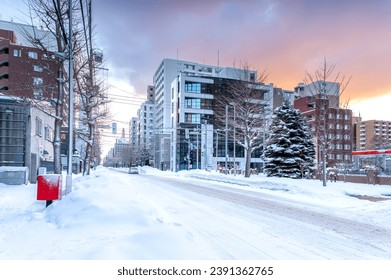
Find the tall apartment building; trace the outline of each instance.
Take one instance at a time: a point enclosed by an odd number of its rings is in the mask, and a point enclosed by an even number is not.
[[[129,127],[129,142],[131,146],[132,153],[136,154],[135,155],[131,162],[134,164],[145,165],[153,165],[154,143],[154,132],[155,130],[154,125],[155,107],[154,103],[155,97],[155,91],[153,86],[147,86],[147,101],[143,102],[140,106],[137,112],[137,117],[133,117],[130,122]]]
[[[155,91],[155,120],[154,118],[155,139],[154,148],[155,146],[154,166],[162,170],[168,170],[170,166],[170,127],[171,105],[171,83],[181,71],[187,68],[189,64],[188,62],[171,59],[164,59],[158,67],[153,77],[153,84]]]
[[[339,108],[339,84],[330,82],[324,82],[318,81],[308,85],[300,83],[295,89],[295,93],[294,108],[300,110],[303,116],[307,121],[314,137],[314,141],[316,148],[316,160],[319,165],[323,160],[323,154],[321,140],[324,139],[327,157],[326,162],[329,167],[333,167],[338,163],[351,163],[351,154],[353,146],[352,110],[348,109]]]
[[[53,93],[57,91],[58,85],[57,81],[59,65],[57,58],[52,54],[47,54],[40,50],[32,46],[25,40],[21,40],[21,31],[16,31],[26,28],[27,30],[32,27],[19,24],[0,21],[0,92],[6,95],[45,100],[50,101],[53,97]],[[43,32],[36,29],[36,32]]]
[[[356,144],[357,150],[366,150],[387,149],[391,149],[391,121],[377,120],[369,120],[365,121],[361,121],[356,124]]]
[[[130,122],[129,125],[129,142],[133,150],[134,149],[137,147],[138,147],[137,136],[138,132],[137,128],[138,120],[137,122],[137,117],[132,117]]]
[[[165,128],[165,141],[160,141],[161,147],[156,150],[162,156],[162,148],[169,157],[169,163],[165,157],[163,162],[157,163],[157,167],[174,171],[192,168],[215,168],[220,164],[224,165],[226,160],[226,152],[229,158],[228,165],[232,167],[234,163],[244,169],[244,149],[237,145],[234,152],[233,140],[229,136],[228,151],[225,150],[223,130],[225,126],[215,121],[215,108],[218,100],[222,99],[226,92],[228,85],[244,78],[258,93],[259,102],[265,103],[269,117],[275,107],[280,106],[285,101],[291,101],[291,92],[276,88],[271,84],[256,83],[257,72],[252,70],[229,67],[223,67],[200,64],[193,62],[164,59],[158,71],[160,81],[166,72],[171,74],[170,78],[174,76],[169,90],[164,92],[167,101],[163,101],[162,92],[157,93],[164,86],[158,85],[156,90],[156,115],[159,124]],[[255,153],[252,159],[252,166],[261,168],[262,162],[260,155]],[[164,110],[168,110],[169,118],[160,112],[168,113]],[[233,116],[232,105],[229,113]],[[228,124],[230,128],[232,134],[232,125]],[[176,72],[172,69],[176,67]]]
[[[213,96],[212,92],[205,92],[204,89],[200,88],[201,84],[215,84],[216,79],[238,79],[238,69],[231,67],[222,67],[203,64],[187,61],[171,59],[166,58],[161,62],[154,75],[153,80],[155,92],[155,167],[164,170],[174,170],[177,163],[172,160],[177,151],[173,151],[173,128],[183,121],[199,125],[198,129],[200,130],[201,124],[208,120],[214,112],[207,108],[209,103]],[[185,94],[177,95],[182,99],[178,100],[174,99],[175,90],[181,92],[188,91],[188,96],[196,94],[200,94],[193,91],[202,91],[202,103],[196,103],[201,100],[190,100],[189,98],[185,101]],[[178,117],[173,115],[174,110],[179,103],[178,102],[189,102],[185,105],[181,104],[180,114]],[[256,71],[249,71],[249,81],[255,81],[257,75]],[[173,122],[172,117],[175,117],[178,122]],[[270,85],[271,95],[274,87]],[[208,152],[212,146],[208,143]],[[189,81],[188,85],[185,85],[185,80]],[[194,83],[190,85],[192,78]],[[198,114],[193,110],[199,110]],[[207,126],[206,131],[211,130]],[[186,112],[183,110],[187,105]],[[214,139],[212,138],[208,136],[208,139]]]

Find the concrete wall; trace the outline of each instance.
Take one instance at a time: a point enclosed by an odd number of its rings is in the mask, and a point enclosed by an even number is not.
[[[368,171],[367,175],[354,175],[350,174],[348,175],[338,174],[338,181],[342,181],[346,180],[346,182],[359,183],[369,184],[390,185],[391,187],[391,176],[386,176],[378,175],[373,171],[369,170],[371,171]]]

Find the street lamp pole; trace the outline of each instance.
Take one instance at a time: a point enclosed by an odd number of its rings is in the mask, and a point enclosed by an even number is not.
[[[228,172],[228,103],[226,106],[226,112],[225,129],[225,173],[227,176]]]
[[[234,176],[236,176],[236,108],[235,104],[231,103],[232,107],[233,105],[234,110],[234,114],[233,129],[234,136],[233,151],[234,168]]]
[[[72,167],[73,145],[73,62],[72,43],[73,45],[72,38],[72,0],[69,0],[69,34],[68,47],[69,69],[68,73],[69,81],[69,94],[68,99],[69,97],[68,116],[68,151],[67,166],[66,187],[65,191],[67,195],[69,193],[72,191]]]

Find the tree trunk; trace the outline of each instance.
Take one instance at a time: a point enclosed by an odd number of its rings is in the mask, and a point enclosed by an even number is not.
[[[252,147],[247,147],[249,148],[245,149],[245,176],[246,178],[250,177],[251,171],[250,173],[251,161]]]

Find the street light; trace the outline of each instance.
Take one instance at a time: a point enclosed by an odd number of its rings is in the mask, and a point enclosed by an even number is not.
[[[228,172],[228,107],[229,105],[227,103],[226,108],[226,112],[225,129],[225,173],[227,176]]]
[[[229,106],[233,106],[234,110],[233,130],[234,135],[233,140],[233,154],[234,172],[234,176],[236,176],[236,108],[235,104],[231,102],[231,103],[226,105],[226,124],[225,122],[226,128],[225,144],[226,160],[226,172],[224,173],[228,174],[228,168],[227,170],[228,164],[228,108]]]
[[[232,105],[234,109],[234,113],[233,130],[234,135],[233,152],[234,169],[234,176],[236,176],[236,107],[234,103],[230,103],[231,107]]]

